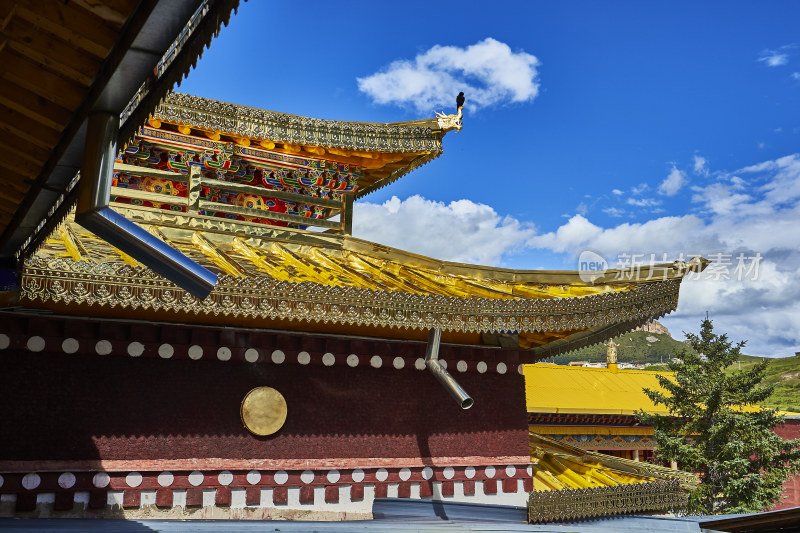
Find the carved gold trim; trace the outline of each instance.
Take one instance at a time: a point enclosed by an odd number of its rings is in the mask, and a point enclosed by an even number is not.
[[[530,493],[528,503],[529,523],[540,523],[577,520],[597,517],[656,511],[677,511],[685,508],[688,502],[688,493],[680,488],[677,480],[669,480],[580,489],[572,489],[553,491],[534,491]]]
[[[421,329],[440,328],[445,331],[466,332],[550,332],[585,329],[625,321],[659,317],[677,308],[680,281],[670,280],[641,286],[625,291],[570,298],[538,299],[493,299],[422,294],[348,286],[329,286],[318,283],[281,281],[265,276],[236,277],[222,274],[214,291],[206,300],[200,301],[145,267],[132,267],[123,263],[90,263],[62,257],[32,257],[25,262],[21,283],[21,300],[32,302],[57,302],[138,309],[168,310],[193,314],[270,319],[280,319],[353,325]]]
[[[376,123],[324,120],[264,110],[173,92],[166,97],[153,113],[153,117],[168,122],[190,125],[202,129],[221,132],[244,137],[251,137],[295,145],[306,145],[372,152],[442,152],[442,133],[433,128],[438,124],[435,119],[420,123]]]

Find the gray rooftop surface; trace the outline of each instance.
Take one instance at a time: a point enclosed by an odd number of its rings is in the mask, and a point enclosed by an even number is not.
[[[559,524],[527,524],[525,508],[474,504],[448,503],[394,499],[378,499],[373,506],[374,520],[329,522],[238,520],[174,520],[68,519],[48,518],[16,519],[10,518],[0,519],[0,530],[17,532],[100,531],[111,533],[188,532],[210,533],[227,532],[341,532],[345,531],[408,532],[501,532],[606,533],[699,533],[703,531],[698,525],[699,517],[674,518],[670,517],[633,516]]]

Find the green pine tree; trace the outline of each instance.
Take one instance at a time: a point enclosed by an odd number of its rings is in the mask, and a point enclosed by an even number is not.
[[[682,470],[698,472],[701,483],[689,499],[689,512],[696,514],[735,513],[757,512],[768,509],[780,500],[783,482],[793,473],[800,471],[800,439],[784,441],[772,429],[784,423],[784,417],[775,410],[757,406],[773,393],[773,387],[761,385],[768,363],[766,359],[747,371],[734,368],[745,341],[733,345],[724,334],[718,335],[713,332],[712,321],[706,316],[701,325],[700,335],[686,334],[692,350],[683,350],[675,356],[684,362],[668,364],[675,381],[659,375],[659,382],[666,392],[644,389],[648,397],[657,405],[665,405],[670,416],[637,412],[642,423],[654,427],[654,438],[657,444],[656,458],[667,461],[677,461]]]

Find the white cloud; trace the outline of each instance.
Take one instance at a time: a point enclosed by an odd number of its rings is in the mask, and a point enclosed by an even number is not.
[[[701,156],[695,155],[693,158],[693,170],[694,174],[707,177],[709,174],[709,172],[707,164],[707,160]]]
[[[697,331],[702,317],[707,309],[719,330],[749,341],[744,353],[756,355],[785,356],[800,350],[800,283],[800,231],[796,230],[800,214],[800,153],[742,168],[731,174],[715,173],[720,180],[709,185],[693,187],[693,201],[700,206],[700,213],[656,218],[640,223],[625,223],[610,227],[602,227],[579,215],[575,215],[554,231],[536,235],[528,240],[528,246],[562,254],[571,261],[583,250],[592,249],[603,255],[616,267],[624,257],[639,254],[639,261],[687,259],[700,254],[714,261],[699,280],[686,280],[682,286],[679,310],[662,321],[677,334],[681,331]],[[757,277],[754,270],[746,271],[757,263]]]
[[[532,224],[523,223],[511,217],[502,217],[492,207],[467,200],[459,200],[446,204],[429,200],[417,195],[402,200],[395,196],[381,204],[358,202],[355,206],[353,234],[357,237],[443,260],[491,265],[499,265],[504,254],[513,254],[535,231]]]
[[[767,66],[772,67],[781,66],[787,64],[789,56],[785,53],[769,50],[765,50],[759,58],[758,60],[766,64]]]
[[[618,189],[613,189],[612,192],[615,195],[619,196],[624,194],[624,192],[622,190]]]
[[[609,216],[615,218],[619,218],[625,215],[626,215],[626,210],[617,208],[611,207],[601,210]]]
[[[759,61],[770,67],[782,66],[788,64],[789,60],[789,51],[797,47],[793,44],[792,44],[782,46],[777,49],[764,49],[759,56],[758,61]]]
[[[744,203],[753,199],[748,194],[734,193],[732,192],[736,185],[729,185],[722,183],[715,183],[703,188],[695,188],[696,192],[692,198],[692,202],[702,203],[709,210],[716,214],[727,215],[735,212]]]
[[[649,198],[628,198],[626,202],[629,205],[640,207],[651,207],[656,206],[661,204],[661,201],[655,199]]]
[[[794,72],[791,74],[791,78],[795,80],[800,80],[800,72]]]
[[[379,104],[413,105],[419,112],[428,113],[437,108],[444,108],[448,112],[455,112],[455,96],[461,91],[465,92],[467,107],[474,110],[490,106],[531,101],[537,96],[539,88],[537,67],[540,63],[536,57],[523,51],[514,52],[508,45],[492,38],[487,38],[465,48],[436,45],[411,60],[402,59],[393,62],[379,72],[357,79],[359,89]]]
[[[634,195],[638,195],[644,192],[649,189],[649,185],[645,183],[642,183],[637,186],[636,186],[631,189],[631,193]]]
[[[686,173],[673,165],[673,166],[669,174],[659,186],[658,191],[660,195],[673,196],[687,183],[687,178]]]

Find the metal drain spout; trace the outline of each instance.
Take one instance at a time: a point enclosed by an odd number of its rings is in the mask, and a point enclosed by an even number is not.
[[[94,112],[89,116],[86,141],[79,185],[75,221],[79,224],[151,269],[201,300],[207,298],[218,280],[216,275],[113,210],[109,207],[111,186],[113,177],[119,131],[119,115],[109,112]]]
[[[430,329],[425,359],[426,366],[436,378],[459,404],[465,410],[471,408],[474,403],[473,399],[440,364],[438,357],[441,339],[441,330],[437,328]]]

